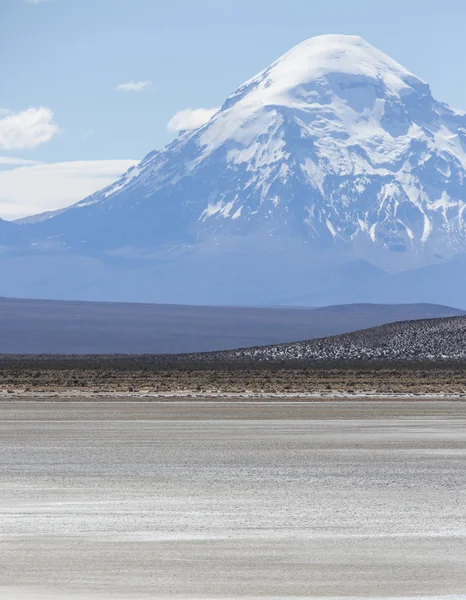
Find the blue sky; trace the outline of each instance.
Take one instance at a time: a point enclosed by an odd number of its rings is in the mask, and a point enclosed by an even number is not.
[[[218,107],[231,92],[294,45],[311,36],[327,33],[347,33],[360,35],[429,83],[436,98],[466,110],[466,89],[464,35],[466,4],[463,0],[393,0],[389,3],[368,0],[133,0],[0,0],[0,215],[9,218],[67,204],[114,179],[119,172],[154,148],[162,148],[176,134],[166,126],[178,111]],[[19,181],[23,187],[16,208],[15,190]],[[46,177],[43,165],[19,164],[26,161],[48,163]],[[70,170],[73,178],[73,193],[66,189]],[[194,117],[187,111],[178,120]],[[42,184],[42,197],[36,190]]]

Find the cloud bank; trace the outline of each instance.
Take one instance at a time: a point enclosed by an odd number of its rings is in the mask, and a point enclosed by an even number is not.
[[[128,169],[139,162],[135,160],[102,160],[100,161],[80,161],[19,166],[14,168],[0,170],[0,218],[11,220],[51,210],[55,210],[66,207],[80,200],[115,181]],[[0,163],[7,165],[22,164],[22,159],[2,157]]]
[[[177,132],[184,130],[190,130],[195,129],[205,124],[219,109],[219,107],[215,107],[211,108],[201,108],[193,109],[189,108],[178,112],[170,119],[167,125],[168,131]]]
[[[54,116],[52,111],[44,107],[32,108],[18,112],[12,112],[5,109],[0,109],[0,149],[7,150],[14,150],[33,149],[49,141],[61,131],[58,126],[54,121]]]

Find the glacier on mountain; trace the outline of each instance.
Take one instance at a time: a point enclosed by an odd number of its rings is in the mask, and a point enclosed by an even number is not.
[[[326,35],[304,41],[236,90],[208,122],[197,129],[182,133],[162,151],[153,151],[114,184],[59,213],[18,226],[17,242],[12,244],[10,231],[0,266],[3,283],[0,292],[63,297],[179,302],[255,304],[301,304],[368,300],[401,301],[445,301],[438,280],[460,303],[465,291],[459,281],[451,281],[451,273],[461,269],[466,242],[464,212],[466,205],[466,114],[435,100],[427,84],[358,36]],[[79,267],[80,280],[70,282],[68,273]],[[15,263],[14,282],[4,276]],[[428,286],[434,269],[438,279]],[[68,268],[62,279],[54,274]]]

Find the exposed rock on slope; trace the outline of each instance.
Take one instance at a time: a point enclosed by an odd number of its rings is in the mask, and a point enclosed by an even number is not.
[[[466,360],[466,316],[398,322],[342,335],[294,343],[216,353],[203,356],[215,359],[232,360],[289,361],[293,360],[320,361],[404,361],[425,360],[429,361],[446,360]]]

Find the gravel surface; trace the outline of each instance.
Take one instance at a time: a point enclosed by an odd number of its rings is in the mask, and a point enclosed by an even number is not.
[[[339,335],[291,343],[202,354],[198,354],[198,360],[216,360],[293,361],[300,360],[317,362],[348,361],[367,363],[367,361],[439,361],[454,360],[464,362],[466,355],[466,316],[456,316],[443,318],[403,321]]]
[[[229,403],[34,402],[0,402],[0,598],[7,600],[198,598],[445,598],[466,599],[466,403],[462,402],[369,402]]]

